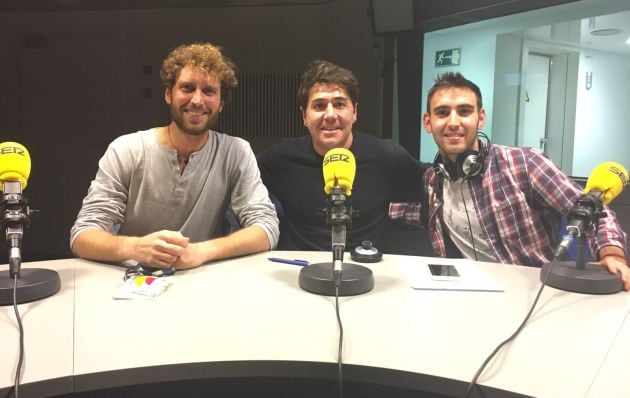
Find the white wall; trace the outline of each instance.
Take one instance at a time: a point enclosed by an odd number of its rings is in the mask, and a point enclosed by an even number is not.
[[[492,142],[504,145],[515,145],[516,140],[515,133],[517,127],[519,115],[519,104],[521,89],[521,69],[523,53],[523,39],[517,35],[509,34],[501,34],[497,36],[497,42],[496,52],[504,55],[495,58],[495,74],[493,102],[492,137]]]
[[[473,32],[467,31],[447,35],[431,34],[425,35],[425,41],[423,59],[422,110],[426,111],[427,106],[426,97],[429,89],[432,85],[437,74],[448,72],[459,72],[479,86],[482,94],[483,105],[487,112],[487,119],[486,126],[483,130],[490,138],[492,134],[492,118],[494,83],[494,74],[496,39],[496,29],[479,29]],[[435,51],[461,47],[461,58],[460,65],[449,67],[434,67]],[[430,134],[422,132],[420,142],[420,159],[427,162],[432,161],[437,151],[437,147]]]
[[[499,142],[506,143],[500,132],[493,132],[492,111],[500,111],[500,106],[494,107],[493,101],[496,48],[496,35],[503,34],[590,16],[616,12],[629,9],[626,0],[585,0],[575,4],[568,4],[511,16],[483,21],[425,34],[423,60],[422,110],[426,109],[426,95],[437,73],[449,71],[458,71],[480,86],[488,118],[484,131],[491,137],[496,134]],[[578,102],[574,148],[563,148],[574,152],[572,168],[568,173],[575,176],[587,176],[595,165],[604,160],[615,160],[628,167],[630,160],[630,135],[623,117],[630,108],[630,60],[626,57],[593,53],[593,58],[580,57],[579,87],[577,97]],[[434,68],[435,50],[462,48],[462,57],[460,66]],[[424,161],[432,161],[437,149],[432,137],[424,132],[419,132],[421,136],[420,145],[420,158]],[[584,68],[593,68],[593,89],[587,92],[584,88]]]
[[[630,57],[607,53],[590,51],[586,54],[580,54],[580,64],[578,76],[578,87],[573,175],[582,176],[588,176],[593,168],[598,164],[604,161],[616,161],[630,169],[630,125],[627,118],[630,113]],[[586,90],[586,72],[592,72],[592,86],[591,90]]]

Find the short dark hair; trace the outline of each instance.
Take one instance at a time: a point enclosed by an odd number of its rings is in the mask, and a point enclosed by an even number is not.
[[[346,90],[354,106],[358,103],[359,90],[358,85],[358,81],[352,71],[341,67],[330,62],[318,59],[309,64],[307,70],[303,73],[298,90],[298,103],[301,108],[305,109],[307,105],[310,91],[313,86],[317,84],[331,84],[340,86]]]
[[[227,57],[222,54],[222,48],[211,43],[194,43],[181,45],[171,51],[162,64],[160,72],[161,81],[164,86],[172,89],[182,69],[187,66],[204,70],[207,74],[214,74],[220,80],[221,86],[221,96],[224,101],[230,100],[233,91],[238,83],[235,73],[236,68],[233,62]]]
[[[478,109],[482,109],[482,96],[479,88],[475,83],[465,78],[460,72],[447,72],[437,76],[434,84],[429,91],[427,97],[427,113],[431,112],[430,106],[432,97],[438,90],[450,88],[467,88],[474,92],[477,98],[477,105]]]

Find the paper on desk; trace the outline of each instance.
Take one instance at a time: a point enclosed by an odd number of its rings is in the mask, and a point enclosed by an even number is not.
[[[464,259],[453,259],[420,257],[410,257],[406,258],[399,258],[399,267],[409,282],[412,288],[416,289],[433,290],[483,291],[490,291],[503,292],[504,290],[494,279],[472,261]],[[432,279],[428,266],[429,263],[434,264],[450,264],[455,265],[460,275],[459,279],[455,281],[445,281]]]
[[[141,275],[134,275],[122,283],[118,290],[114,293],[113,298],[116,299],[153,299],[162,293],[169,285],[169,277],[157,277]]]

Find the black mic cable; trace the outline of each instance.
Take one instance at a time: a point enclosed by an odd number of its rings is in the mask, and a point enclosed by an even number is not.
[[[339,332],[338,349],[337,357],[338,377],[339,398],[344,398],[343,385],[343,363],[342,359],[343,349],[343,326],[340,315],[339,296],[339,291],[341,287],[342,279],[342,267],[345,245],[345,225],[333,225],[333,236],[339,235],[343,235],[344,245],[340,245],[339,242],[333,242],[333,274],[335,290],[335,309]]]
[[[338,351],[337,355],[338,373],[338,378],[339,398],[344,398],[343,381],[343,363],[342,359],[343,349],[343,326],[342,321],[340,316],[339,295],[340,283],[335,283],[335,302],[336,316],[339,330]]]
[[[492,358],[497,354],[500,349],[515,338],[520,333],[531,316],[539,300],[543,290],[546,285],[551,270],[553,266],[557,261],[559,257],[555,255],[552,261],[542,283],[530,308],[530,309],[522,322],[513,334],[499,344],[484,361],[469,384],[464,396],[464,398],[468,398],[472,390],[477,383],[479,377]]]
[[[335,292],[335,309],[339,332],[338,349],[337,357],[338,377],[339,398],[344,398],[343,381],[343,363],[342,359],[343,353],[343,324],[340,316],[339,293],[342,284],[343,260],[345,250],[346,236],[346,227],[345,223],[350,219],[346,207],[346,196],[335,186],[331,199],[336,201],[328,209],[327,214],[334,219],[331,230],[333,259],[333,276]]]
[[[501,348],[511,341],[520,333],[531,316],[538,302],[543,290],[546,285],[550,272],[553,266],[557,261],[559,257],[559,251],[557,251],[552,261],[534,300],[526,316],[514,333],[498,345],[484,361],[469,384],[464,396],[464,398],[468,398],[478,379],[485,368],[491,360],[498,352]],[[464,187],[463,186],[465,179],[461,182],[461,192],[462,200],[467,217],[475,259],[477,262],[477,253],[473,236],[470,218],[469,216],[463,191]]]
[[[16,368],[16,372],[14,382],[14,398],[19,398],[19,386],[20,382],[21,370],[23,362],[24,354],[24,331],[22,322],[20,314],[18,310],[17,303],[17,287],[18,275],[14,273],[13,277],[14,281],[13,290],[13,306],[16,318],[18,324],[19,334],[19,350],[18,363]]]

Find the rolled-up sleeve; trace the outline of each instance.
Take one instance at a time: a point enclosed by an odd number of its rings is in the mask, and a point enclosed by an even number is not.
[[[128,196],[128,181],[130,177],[125,166],[130,163],[129,155],[117,149],[115,140],[108,148],[106,152],[99,161],[96,177],[91,183],[80,210],[70,232],[70,248],[77,236],[86,229],[95,228],[107,231],[112,231],[115,225],[123,222]]]
[[[245,227],[255,225],[263,229],[267,235],[270,245],[272,249],[276,247],[279,239],[279,222],[275,208],[269,197],[268,190],[262,182],[255,155],[246,141],[242,141],[241,155],[239,156],[235,165],[236,169],[236,174],[231,195],[231,206],[238,218],[241,225]]]

